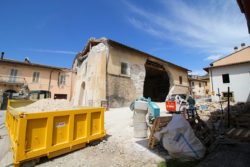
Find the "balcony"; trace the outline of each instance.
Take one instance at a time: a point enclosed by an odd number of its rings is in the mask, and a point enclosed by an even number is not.
[[[26,83],[26,81],[24,77],[16,76],[4,75],[0,75],[0,83],[4,84],[15,85],[24,85],[22,84]]]

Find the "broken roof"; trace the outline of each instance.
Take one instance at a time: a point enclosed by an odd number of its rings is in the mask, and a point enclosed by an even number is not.
[[[182,69],[186,71],[192,71],[190,70],[180,66],[167,61],[159,58],[150,54],[147,53],[134,48],[123,44],[113,40],[104,37],[102,38],[97,39],[93,38],[90,38],[84,48],[83,51],[76,55],[76,56],[73,62],[75,62],[75,61],[79,56],[83,56],[87,54],[92,46],[96,45],[100,43],[103,43],[108,46],[111,45],[115,45],[131,50],[136,52],[139,53],[143,54],[147,56],[155,59],[160,61],[164,63],[167,63],[176,67]]]
[[[67,68],[58,67],[54,66],[50,66],[41,64],[34,63],[22,61],[20,61],[9,59],[0,59],[0,63],[2,62],[14,64],[18,64],[27,66],[31,66],[45,68],[60,70],[71,70]]]

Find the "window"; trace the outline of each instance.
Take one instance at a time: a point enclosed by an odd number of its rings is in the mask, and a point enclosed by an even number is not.
[[[230,83],[230,81],[229,74],[222,74],[222,77],[223,83]]]
[[[11,69],[11,71],[9,81],[12,82],[16,82],[17,74],[18,70],[16,69]]]
[[[191,82],[192,86],[194,86],[194,82]]]
[[[55,94],[54,97],[54,99],[67,99],[67,94]]]
[[[40,72],[33,72],[33,77],[32,82],[37,83],[39,80]]]
[[[233,97],[233,92],[228,92],[230,93],[226,92],[222,92],[223,97],[228,97],[228,94],[230,98]]]
[[[66,75],[62,74],[59,76],[59,85],[65,85],[66,83]]]
[[[37,92],[33,92],[35,93],[31,93],[29,99],[32,100],[38,100],[39,98],[39,93]]]
[[[205,82],[205,86],[207,86],[207,82]]]
[[[199,81],[199,87],[201,87],[201,83]]]
[[[182,76],[179,76],[179,84],[182,84]]]
[[[121,62],[121,74],[126,75],[130,75],[130,71],[129,64],[124,62]]]

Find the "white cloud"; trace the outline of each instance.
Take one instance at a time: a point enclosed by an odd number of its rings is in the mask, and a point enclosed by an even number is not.
[[[207,72],[203,70],[191,70],[193,71],[189,73],[192,75],[197,75],[202,76],[206,74],[207,74]]]
[[[235,0],[228,0],[220,1],[216,0],[204,1],[196,1],[192,4],[188,1],[179,0],[169,1],[159,0],[158,2],[163,7],[157,11],[153,12],[139,7],[128,1],[124,1],[126,5],[131,12],[128,21],[135,27],[159,39],[170,40],[178,44],[186,47],[199,49],[199,52],[203,52],[207,55],[223,54],[224,55],[233,51],[233,47],[243,42],[250,43],[246,22],[244,15],[240,12],[239,8]]]
[[[69,51],[61,50],[57,50],[43,49],[26,49],[26,50],[34,52],[47,53],[63,54],[72,54],[70,55],[74,54],[73,55],[77,54],[77,52]]]
[[[215,55],[211,55],[205,58],[204,60],[210,61],[214,61],[219,59],[224,55],[217,54]]]

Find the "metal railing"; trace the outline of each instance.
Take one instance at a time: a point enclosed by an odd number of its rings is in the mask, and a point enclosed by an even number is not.
[[[26,81],[24,77],[17,76],[5,75],[0,75],[0,83],[13,84],[22,84],[26,83]]]

